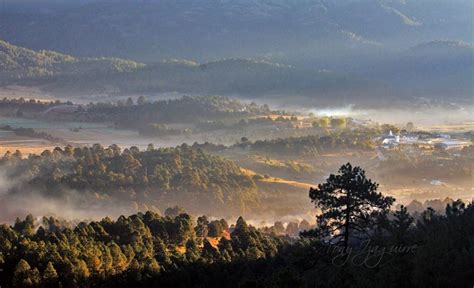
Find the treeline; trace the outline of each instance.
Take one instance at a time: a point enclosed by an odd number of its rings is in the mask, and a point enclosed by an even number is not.
[[[251,177],[245,175],[235,163],[217,156],[208,155],[197,149],[193,149],[185,144],[175,148],[165,148],[155,149],[151,144],[144,152],[135,147],[122,150],[116,145],[106,147],[96,144],[91,147],[75,148],[67,145],[64,149],[57,147],[52,151],[46,150],[39,155],[30,155],[26,158],[19,152],[6,154],[0,161],[8,180],[17,184],[11,189],[10,194],[25,195],[31,191],[39,191],[45,196],[59,199],[66,196],[64,192],[73,193],[91,201],[102,199],[118,200],[160,207],[167,207],[179,203],[192,212],[201,213],[221,213],[227,215],[248,211],[257,205],[256,187]]]
[[[41,116],[39,115],[52,107],[66,105],[71,106],[74,104],[70,101],[64,102],[59,101],[61,100],[49,101],[41,101],[33,99],[26,99],[21,97],[19,98],[10,99],[8,98],[4,98],[0,100],[0,115],[5,116],[28,117],[34,117]]]
[[[281,138],[269,140],[258,140],[254,142],[244,141],[234,146],[261,152],[283,155],[317,155],[329,151],[349,149],[358,149],[363,150],[372,149],[375,145],[372,140],[372,133],[368,133],[364,130],[345,130],[339,133],[333,133],[323,136],[308,136]]]
[[[455,201],[449,197],[447,197],[443,199],[432,199],[426,200],[422,202],[416,199],[412,200],[406,207],[408,212],[414,216],[414,218],[418,218],[424,210],[430,208],[434,210],[438,213],[443,214],[445,213],[445,209],[447,205],[450,205]]]
[[[67,142],[61,138],[57,137],[55,137],[45,132],[38,132],[31,128],[12,128],[11,126],[7,125],[5,126],[0,126],[0,130],[9,131],[10,131],[16,134],[15,135],[33,138],[37,138],[47,140],[53,143],[60,143],[64,144]]]
[[[368,150],[373,149],[376,145],[373,140],[375,135],[379,135],[380,131],[373,129],[354,129],[338,131],[321,136],[317,135],[311,135],[303,136],[251,141],[247,137],[242,137],[239,143],[229,146],[210,142],[198,143],[196,142],[191,146],[195,149],[201,149],[210,152],[219,152],[228,149],[244,149],[247,151],[251,151],[270,154],[283,155],[295,155],[299,156],[310,155],[317,155],[325,152],[338,151],[346,149],[359,150]]]
[[[52,217],[42,219],[39,227],[31,214],[24,220],[17,220],[13,226],[0,225],[0,286],[5,287],[118,287],[115,285],[127,285],[127,287],[141,287],[155,281],[162,275],[180,271],[192,263],[207,265],[237,261],[264,259],[275,256],[283,241],[263,234],[240,218],[230,229],[225,220],[217,220],[210,222],[204,216],[198,218],[197,225],[189,215],[185,214],[162,217],[155,213],[147,212],[126,217],[122,216],[115,221],[106,218],[96,222],[82,222],[74,227],[64,227],[60,221]],[[210,238],[206,236],[208,230],[214,232],[214,237]],[[221,231],[214,231],[218,225]]]
[[[472,245],[474,238],[474,205],[456,201],[446,207],[446,215],[439,215],[431,209],[424,211],[418,221],[414,220],[404,207],[379,218],[359,246],[355,245],[347,249],[329,244],[312,232],[306,233],[297,241],[268,235],[249,225],[241,217],[230,228],[224,220],[208,221],[206,217],[199,217],[196,222],[187,214],[176,214],[177,210],[164,217],[152,212],[140,213],[127,217],[121,216],[115,221],[105,217],[102,221],[82,222],[72,227],[52,217],[37,220],[30,216],[23,220],[17,220],[14,226],[0,225],[0,284],[4,287],[244,287],[470,287],[474,274],[474,250]],[[209,232],[215,230],[210,223],[218,223],[220,230],[210,238]],[[280,223],[271,229],[279,229]]]
[[[90,103],[86,105],[75,105],[70,102],[42,102],[34,100],[16,99],[4,99],[0,101],[0,111],[5,114],[15,112],[16,116],[45,117],[59,117],[64,120],[90,122],[107,122],[114,123],[121,128],[133,128],[137,130],[145,129],[152,125],[158,125],[170,123],[193,123],[201,121],[229,119],[238,119],[270,113],[270,108],[266,105],[261,106],[254,103],[244,103],[227,97],[215,96],[191,97],[186,96],[176,99],[154,101],[150,102],[143,95],[134,100],[129,97],[126,101],[119,100],[114,103]],[[76,109],[61,111],[50,108],[66,105]]]
[[[152,102],[148,102],[143,97],[137,98],[136,104],[130,97],[126,102],[89,104],[85,112],[77,117],[100,122],[107,121],[114,122],[123,127],[130,125],[165,123],[193,123],[202,120],[214,119],[235,118],[256,115],[263,113],[269,113],[269,109],[267,105],[259,106],[254,103],[248,104],[225,97],[215,96],[193,97],[184,96],[178,99],[164,100]]]
[[[345,131],[341,133],[335,133],[323,136],[310,135],[306,136],[281,138],[268,140],[263,140],[249,141],[246,137],[242,137],[240,142],[230,146],[226,146],[222,144],[216,144],[209,142],[199,143],[195,142],[191,147],[195,149],[200,149],[207,152],[212,153],[220,152],[229,149],[244,149],[247,151],[252,151],[271,155],[302,156],[314,156],[325,152],[338,151],[346,149],[359,150],[369,150],[374,148],[373,135],[355,131]],[[305,167],[288,167],[292,170],[299,170]]]
[[[275,257],[256,260],[248,258],[245,262],[235,261],[228,263],[201,264],[194,263],[177,272],[166,273],[156,279],[154,283],[176,287],[331,287],[419,287],[423,288],[438,287],[469,287],[474,281],[474,251],[472,243],[474,236],[474,204],[465,205],[459,201],[447,207],[445,216],[438,215],[431,209],[426,210],[419,221],[415,221],[404,209],[397,210],[371,229],[371,234],[362,240],[360,245],[346,248],[323,243],[316,237],[304,237],[296,243],[282,246]]]

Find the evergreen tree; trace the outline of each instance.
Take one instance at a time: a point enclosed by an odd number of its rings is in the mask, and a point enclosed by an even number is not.
[[[39,284],[40,280],[39,273],[37,269],[31,269],[31,267],[27,261],[23,259],[20,259],[20,260],[17,264],[14,271],[13,283],[14,287],[33,287]]]
[[[318,228],[322,237],[330,237],[332,242],[336,244],[342,244],[347,248],[352,238],[361,238],[357,235],[364,234],[373,222],[374,216],[379,212],[388,210],[394,201],[393,197],[385,197],[381,193],[377,192],[378,184],[372,181],[365,176],[365,171],[358,167],[354,167],[349,163],[340,167],[338,175],[331,174],[325,183],[319,184],[317,188],[310,188],[309,196],[317,208],[321,209],[321,213],[317,218],[319,226]]]
[[[197,225],[195,229],[196,235],[198,237],[207,237],[209,232],[209,226],[208,228],[209,222],[206,216],[202,216],[197,218]]]
[[[43,273],[43,278],[45,286],[52,287],[56,284],[58,279],[58,275],[56,270],[53,265],[52,262],[48,262],[46,268]]]
[[[212,263],[212,262],[216,261],[220,258],[219,251],[211,245],[211,243],[206,239],[205,238],[203,245],[202,252],[201,256],[208,261]]]
[[[410,228],[413,223],[413,219],[407,211],[407,209],[405,206],[401,205],[400,210],[394,212],[394,220],[390,223],[392,223],[392,234],[394,235],[396,243],[399,244],[405,244],[405,239],[409,236],[408,233]]]
[[[222,222],[218,220],[214,220],[209,223],[209,233],[208,233],[210,237],[218,237],[222,236],[222,232],[224,231],[224,227],[222,226]]]

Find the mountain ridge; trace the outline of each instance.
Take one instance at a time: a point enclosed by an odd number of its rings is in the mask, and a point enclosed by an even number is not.
[[[146,64],[115,58],[97,58],[77,57],[50,51],[36,51],[0,42],[0,82],[3,86],[15,84],[39,87],[46,92],[66,96],[97,95],[101,94],[114,95],[167,93],[172,92],[193,95],[214,95],[237,96],[248,98],[265,98],[270,100],[300,101],[304,103],[318,103],[318,105],[344,105],[356,103],[368,103],[372,104],[395,99],[408,99],[412,97],[427,97],[432,99],[465,100],[472,98],[472,66],[466,65],[472,58],[474,51],[471,44],[460,41],[435,40],[426,42],[376,61],[368,63],[357,71],[348,71],[341,73],[336,70],[311,68],[259,59],[231,57],[207,62],[179,59],[168,59],[158,62]]]
[[[51,5],[49,13],[17,9],[8,0],[2,15],[4,20],[0,27],[0,37],[17,45],[31,47],[35,49],[47,49],[80,56],[125,58],[148,63],[170,58],[195,59],[202,62],[231,57],[253,57],[259,54],[282,53],[291,59],[302,53],[309,54],[308,50],[321,55],[318,60],[330,57],[335,52],[347,55],[355,55],[368,49],[364,43],[354,43],[352,35],[371,42],[382,44],[386,51],[405,49],[418,43],[435,39],[458,39],[471,42],[472,36],[469,28],[473,8],[467,0],[439,0],[435,6],[426,1],[403,1],[357,0],[353,1],[317,0],[296,1],[292,0],[246,0],[224,1],[205,0],[161,1],[131,1],[119,0],[103,2],[91,0],[60,9],[46,1],[41,1],[45,9]],[[439,9],[444,9],[440,23]],[[375,49],[365,52],[369,56]],[[331,61],[337,61],[337,57],[332,57]]]
[[[138,63],[133,61],[115,58],[80,58],[48,50],[41,50],[37,51],[13,45],[5,41],[0,40],[0,80],[7,80],[35,77],[44,77],[62,75],[93,73],[99,73],[122,72],[131,71],[138,68],[144,67],[144,64]]]

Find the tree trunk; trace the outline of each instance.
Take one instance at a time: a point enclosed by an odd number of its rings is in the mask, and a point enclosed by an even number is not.
[[[349,237],[350,219],[350,199],[351,195],[349,190],[347,193],[347,199],[345,221],[344,225],[345,229],[344,234],[344,248],[347,249],[348,247]]]

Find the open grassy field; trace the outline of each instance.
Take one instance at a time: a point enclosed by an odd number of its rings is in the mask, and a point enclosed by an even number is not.
[[[13,153],[17,150],[21,152],[26,158],[28,154],[39,154],[45,150],[48,149],[54,149],[54,146],[50,145],[51,144],[35,143],[25,143],[17,144],[7,143],[0,141],[0,156],[2,156],[9,151]]]
[[[465,121],[467,122],[459,123],[445,124],[420,126],[419,129],[421,130],[433,132],[441,132],[450,133],[463,132],[474,131],[474,121]]]
[[[41,139],[34,139],[15,135],[13,132],[7,131],[0,131],[0,156],[3,156],[7,151],[14,152],[18,149],[25,157],[29,154],[38,154],[46,149],[50,149],[54,148],[52,144],[48,141]]]

